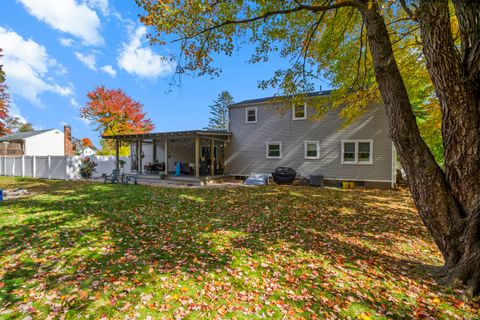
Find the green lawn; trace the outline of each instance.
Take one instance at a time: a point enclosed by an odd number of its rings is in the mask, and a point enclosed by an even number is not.
[[[23,187],[35,192],[35,196],[0,203],[0,318],[40,319],[51,318],[167,319],[176,318],[285,318],[302,319],[346,318],[373,319],[429,318],[448,319],[480,318],[478,301],[466,305],[457,299],[459,293],[438,287],[420,266],[441,263],[441,259],[429,235],[421,224],[407,192],[314,189],[306,187],[285,187],[184,189],[37,180],[0,177],[0,188]]]

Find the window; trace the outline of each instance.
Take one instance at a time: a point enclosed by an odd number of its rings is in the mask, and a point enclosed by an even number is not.
[[[246,123],[256,123],[257,121],[257,109],[256,107],[252,107],[250,108],[246,108]]]
[[[302,104],[293,106],[292,110],[293,120],[301,120],[306,119],[307,115],[307,110],[306,112],[307,107],[306,103],[302,105],[300,105]]]
[[[342,141],[342,153],[341,164],[373,164],[373,140],[360,140],[358,141]]]
[[[279,142],[267,142],[266,147],[266,158],[279,159],[283,158],[282,157],[282,144]]]
[[[320,145],[318,141],[305,141],[305,159],[319,159],[320,155]]]
[[[370,142],[359,142],[358,145],[358,161],[361,162],[370,162],[370,154],[371,146]]]

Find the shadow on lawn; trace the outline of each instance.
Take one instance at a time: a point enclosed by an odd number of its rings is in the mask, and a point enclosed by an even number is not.
[[[406,212],[403,216],[392,213],[391,197],[396,197],[401,204],[405,194],[391,193],[389,198],[378,197],[374,191],[362,191],[365,201],[359,204],[359,197],[352,192],[285,188],[223,189],[168,189],[139,186],[129,187],[106,185],[82,184],[72,190],[70,184],[56,184],[47,195],[4,203],[4,208],[22,210],[24,220],[3,225],[0,229],[0,256],[9,255],[14,259],[4,267],[3,281],[6,287],[0,293],[2,305],[19,305],[24,302],[15,294],[21,285],[64,295],[81,290],[92,292],[114,291],[119,279],[137,289],[159,285],[158,273],[172,274],[182,272],[196,275],[200,272],[224,270],[231,265],[235,252],[240,250],[254,256],[262,256],[281,250],[294,261],[297,250],[329,259],[335,270],[358,272],[374,278],[374,273],[364,272],[365,268],[384,274],[397,282],[399,273],[413,283],[419,282],[430,290],[438,290],[427,275],[412,266],[419,263],[416,255],[396,255],[386,249],[396,243],[408,240],[430,242],[428,234],[419,224],[414,212]],[[379,283],[370,288],[360,288],[323,285],[332,279],[332,270],[317,263],[315,277],[297,275],[296,281],[289,281],[282,275],[282,286],[294,289],[317,283],[310,298],[290,302],[301,307],[306,305],[315,311],[326,310],[337,316],[343,315],[335,306],[349,303],[343,298],[360,294],[359,300],[373,290],[387,290]],[[408,305],[380,297],[377,302],[364,301],[368,308],[387,310],[391,308],[397,318],[413,312]],[[67,306],[74,312],[97,307],[99,312],[105,312],[109,307],[98,307],[87,297],[75,297]],[[318,305],[318,295],[323,295],[337,301]],[[51,313],[60,312],[61,307],[49,306],[44,312]],[[302,271],[301,258],[295,270]],[[308,191],[308,200],[302,191]],[[111,302],[111,307],[116,307],[116,302]],[[262,273],[270,271],[262,267]]]

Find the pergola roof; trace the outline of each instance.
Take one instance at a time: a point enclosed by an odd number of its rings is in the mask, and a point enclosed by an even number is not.
[[[194,137],[198,136],[202,137],[213,137],[222,138],[226,139],[232,135],[232,133],[227,131],[221,130],[191,130],[187,131],[183,131],[163,132],[152,133],[138,134],[125,134],[119,135],[101,136],[105,139],[120,140],[131,140],[144,139],[165,138],[169,138],[174,137],[179,138]]]

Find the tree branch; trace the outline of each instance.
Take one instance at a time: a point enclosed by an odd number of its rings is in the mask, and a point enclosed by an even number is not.
[[[359,7],[359,4],[353,1],[347,1],[329,5],[316,6],[308,5],[300,5],[296,7],[288,9],[269,11],[261,15],[246,19],[234,20],[228,20],[210,27],[202,30],[192,35],[187,36],[177,39],[176,39],[171,42],[176,42],[184,40],[192,39],[212,30],[218,29],[229,25],[246,24],[260,20],[264,20],[272,16],[281,15],[285,15],[301,11],[309,11],[315,13],[327,11],[336,9],[344,7]]]
[[[415,21],[416,19],[416,15],[408,6],[405,0],[400,0],[400,2],[404,10],[411,19]]]

